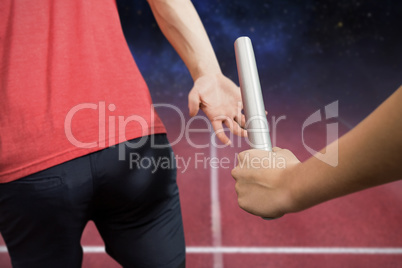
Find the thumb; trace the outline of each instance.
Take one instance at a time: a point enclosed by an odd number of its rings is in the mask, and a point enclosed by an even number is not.
[[[200,108],[200,97],[197,91],[193,88],[190,92],[188,96],[188,101],[189,113],[191,117],[195,116],[198,112]]]

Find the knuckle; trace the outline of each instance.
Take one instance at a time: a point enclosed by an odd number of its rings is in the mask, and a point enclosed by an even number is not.
[[[238,196],[240,192],[240,186],[238,182],[235,184],[235,190],[237,194]]]
[[[231,176],[235,179],[237,179],[238,172],[238,168],[237,167],[231,170]]]
[[[246,208],[246,204],[243,198],[238,198],[238,204],[241,209],[245,210]]]

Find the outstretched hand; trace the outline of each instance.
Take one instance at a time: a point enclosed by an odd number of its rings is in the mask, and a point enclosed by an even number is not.
[[[232,175],[236,182],[235,188],[238,196],[238,203],[241,208],[250,213],[259,216],[271,218],[277,218],[293,210],[294,206],[291,186],[292,186],[291,180],[295,177],[293,174],[294,169],[300,162],[291,151],[282,149],[275,147],[272,152],[254,149],[241,152],[238,156],[238,165],[232,171]]]
[[[195,82],[193,87],[188,96],[189,104],[189,111],[191,117],[195,116],[201,108],[211,122],[217,137],[225,144],[230,144],[230,140],[224,132],[223,125],[224,124],[229,128],[231,132],[239,136],[246,137],[247,133],[245,129],[245,118],[241,111],[243,109],[240,90],[233,82],[222,74],[215,74],[213,75],[205,75],[198,78]]]

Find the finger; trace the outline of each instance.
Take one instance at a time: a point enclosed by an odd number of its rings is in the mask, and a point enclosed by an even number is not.
[[[226,145],[230,145],[231,143],[230,139],[227,136],[224,132],[223,126],[222,125],[222,121],[216,120],[214,121],[212,121],[212,125],[215,132],[216,137],[224,144]]]
[[[273,147],[272,150],[274,152],[276,152],[282,150],[281,148],[277,147]]]
[[[240,125],[234,122],[236,121],[232,120],[225,120],[224,123],[230,130],[233,133],[238,136],[245,137],[247,136],[247,134],[246,130],[243,129],[239,126]]]
[[[235,186],[235,191],[239,199],[240,191],[241,191],[240,187],[239,182],[236,181]]]
[[[234,167],[236,168],[232,169],[231,174],[234,180],[237,181],[238,177],[238,172],[239,168],[238,167]]]
[[[200,106],[201,100],[200,102],[200,97],[197,91],[193,88],[190,92],[188,96],[189,113],[191,117],[195,116],[198,112],[200,108]]]
[[[236,168],[241,166],[238,165],[241,163],[242,163],[243,155],[244,154],[240,153],[237,155],[237,160],[236,164],[237,162]]]
[[[241,116],[237,115],[236,115],[234,119],[240,126],[240,128],[241,126],[244,130],[246,125],[246,120],[244,114],[241,114]]]
[[[241,160],[248,154],[249,154],[249,151],[251,150],[245,150],[247,151],[243,151],[239,153],[238,154],[238,159]]]

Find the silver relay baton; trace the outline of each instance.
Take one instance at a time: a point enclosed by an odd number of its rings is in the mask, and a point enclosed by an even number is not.
[[[246,37],[239,37],[235,42],[235,52],[240,86],[243,104],[243,108],[246,120],[246,126],[251,147],[254,149],[260,149],[270,151],[272,151],[272,147],[269,132],[269,126],[266,117],[265,110],[258,73],[253,49],[250,38]]]
[[[265,112],[264,103],[261,90],[260,82],[257,69],[254,52],[250,38],[246,37],[239,37],[234,43],[237,67],[240,86],[246,123],[246,127],[251,148],[264,150],[268,151],[272,151],[272,146],[269,132],[269,128]],[[263,218],[264,219],[269,220],[275,218]]]

